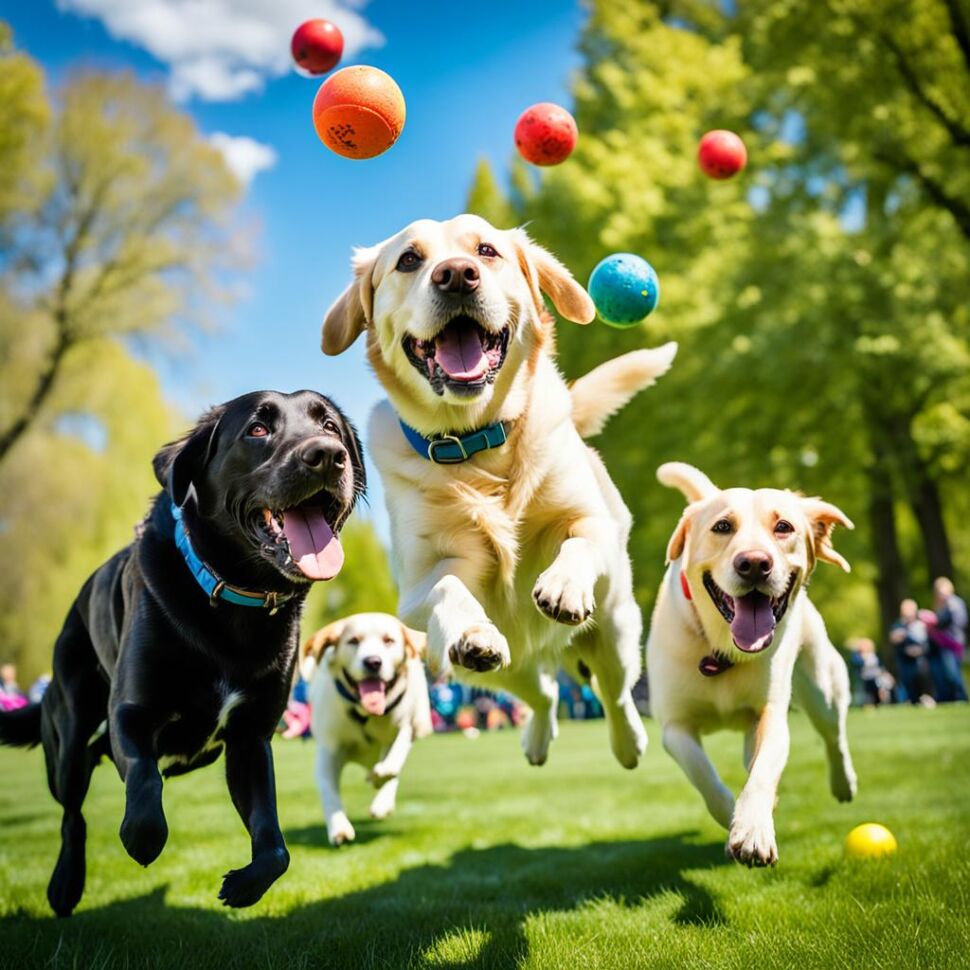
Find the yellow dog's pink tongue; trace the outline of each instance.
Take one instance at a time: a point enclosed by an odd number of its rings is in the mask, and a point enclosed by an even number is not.
[[[386,707],[386,684],[377,678],[358,682],[358,690],[361,704],[368,713],[377,716],[383,715]]]
[[[344,554],[340,543],[320,509],[309,507],[297,507],[284,511],[283,531],[288,543],[291,556],[304,575],[313,580],[329,580],[338,574],[344,562]]]
[[[754,653],[764,649],[770,644],[775,627],[775,618],[769,597],[755,590],[742,597],[734,597],[735,616],[731,624],[732,636],[736,646],[743,651]]]
[[[482,377],[488,372],[488,362],[479,331],[475,326],[459,324],[450,324],[438,337],[436,346],[435,359],[438,364],[453,380],[472,381]]]

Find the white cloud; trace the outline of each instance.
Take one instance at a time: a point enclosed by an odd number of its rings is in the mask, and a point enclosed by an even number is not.
[[[270,146],[245,136],[233,136],[220,131],[209,135],[209,140],[222,154],[229,168],[243,186],[247,187],[255,175],[274,166],[278,157],[276,151]]]
[[[291,67],[290,42],[293,31],[305,20],[317,16],[332,20],[342,31],[345,41],[345,61],[363,48],[382,45],[384,37],[354,8],[364,5],[360,0],[56,0],[61,10],[101,20],[112,37],[140,46],[169,67],[172,96],[183,101],[193,96],[212,101],[234,100],[263,87],[267,79],[285,74]]]

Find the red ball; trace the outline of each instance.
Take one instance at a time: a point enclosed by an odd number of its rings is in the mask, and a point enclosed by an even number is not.
[[[291,45],[292,56],[298,66],[312,75],[318,75],[328,72],[338,64],[342,56],[344,43],[342,34],[338,27],[329,21],[322,19],[312,19],[303,23],[293,34]]]
[[[526,109],[518,120],[515,129],[515,143],[522,157],[532,164],[544,166],[560,164],[571,154],[577,144],[578,128],[571,114],[563,108],[553,103],[538,103]]]
[[[742,139],[736,134],[727,130],[714,130],[705,134],[700,141],[698,152],[698,162],[703,172],[711,178],[719,180],[728,179],[746,167],[747,153]]]

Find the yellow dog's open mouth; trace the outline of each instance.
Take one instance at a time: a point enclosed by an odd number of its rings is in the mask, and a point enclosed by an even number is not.
[[[433,338],[424,341],[406,334],[403,341],[403,348],[410,362],[427,380],[436,394],[443,395],[445,387],[461,395],[473,395],[494,380],[504,361],[507,352],[510,332],[507,326],[498,332],[488,331],[472,318],[464,314],[455,317]]]
[[[768,648],[773,640],[775,628],[785,615],[798,574],[798,569],[791,572],[785,591],[775,598],[754,588],[743,596],[733,597],[717,585],[710,573],[704,573],[703,583],[713,602],[730,627],[733,640],[736,647],[746,653],[758,653]]]

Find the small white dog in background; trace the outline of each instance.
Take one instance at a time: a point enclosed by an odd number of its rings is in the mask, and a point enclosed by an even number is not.
[[[667,555],[669,566],[658,595],[647,646],[647,663],[652,712],[663,728],[663,744],[704,798],[711,815],[729,831],[727,852],[746,865],[774,865],[778,858],[773,819],[778,784],[789,754],[788,713],[793,694],[825,741],[832,794],[841,801],[851,800],[857,788],[846,735],[846,716],[851,694],[846,664],[830,641],[822,618],[808,598],[805,587],[818,559],[849,569],[848,563],[831,547],[831,534],[836,523],[852,529],[851,521],[835,506],[785,490],[718,489],[701,471],[677,462],[660,466],[657,475],[663,484],[680,489],[690,502],[670,540]],[[744,758],[749,775],[737,803],[703,750],[701,735],[726,728],[745,731]]]
[[[405,626],[393,616],[381,613],[359,613],[337,621],[319,631],[303,645],[301,671],[310,684],[309,695],[312,711],[312,732],[317,745],[316,777],[322,800],[329,842],[337,846],[355,839],[355,831],[344,810],[340,792],[341,771],[349,761],[369,769],[368,779],[378,788],[370,806],[370,816],[380,820],[394,812],[399,779],[413,741],[433,733],[428,688],[421,657],[425,646],[425,635]]]

